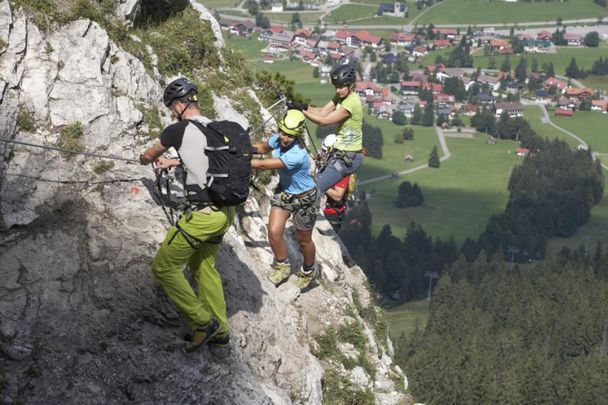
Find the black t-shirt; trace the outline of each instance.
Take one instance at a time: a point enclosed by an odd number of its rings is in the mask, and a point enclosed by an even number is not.
[[[160,136],[160,142],[164,148],[174,147],[177,151],[181,148],[183,140],[185,129],[188,124],[187,120],[183,120],[170,125],[163,130]]]

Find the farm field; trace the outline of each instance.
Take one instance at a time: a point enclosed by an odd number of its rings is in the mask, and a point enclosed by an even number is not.
[[[256,33],[249,37],[244,37],[233,35],[229,36],[224,32],[224,37],[227,43],[238,50],[244,57],[248,61],[257,61],[262,57],[261,51],[269,44],[265,41],[258,41],[259,34]]]
[[[406,337],[410,335],[414,331],[417,325],[420,329],[424,329],[428,319],[429,313],[429,301],[425,299],[419,299],[421,300],[412,301],[389,309],[385,309],[385,316],[389,323],[390,327],[389,333],[392,339],[395,340],[399,337],[401,333],[405,333]]]
[[[538,135],[544,138],[555,139],[559,139],[567,142],[570,147],[575,148],[578,144],[577,140],[552,126],[541,121],[543,114],[540,108],[536,106],[525,106],[524,117],[527,120]]]
[[[241,2],[242,1],[236,0],[232,1],[218,0],[198,0],[199,4],[200,3],[210,10],[223,7],[237,7]]]
[[[522,162],[513,152],[517,144],[512,141],[500,141],[494,145],[487,144],[487,136],[478,134],[472,139],[446,139],[451,155],[450,159],[442,162],[440,169],[424,169],[399,178],[367,184],[361,187],[372,195],[369,204],[373,219],[372,233],[377,234],[384,224],[390,224],[394,235],[403,237],[410,222],[414,221],[422,225],[431,236],[446,239],[453,235],[457,243],[461,243],[468,237],[476,238],[484,229],[487,222],[492,214],[502,212],[508,198],[507,184],[512,167]],[[418,183],[426,200],[422,206],[413,208],[397,209],[393,204],[399,184],[405,180]]]
[[[572,118],[558,118],[554,117],[550,109],[551,118],[552,122],[559,126],[576,134],[588,143],[594,152],[608,153],[608,136],[606,132],[608,125],[608,115],[595,111],[576,111]]]
[[[309,12],[295,11],[291,11],[272,13],[267,11],[263,11],[263,14],[272,22],[276,22],[285,24],[289,24],[292,20],[292,15],[297,12],[299,16],[301,21],[306,24],[312,24],[317,23],[319,19],[323,14],[322,12]]]
[[[376,14],[378,7],[374,5],[352,4],[348,4],[339,7],[331,12],[329,16],[325,18],[325,22],[332,24],[337,24],[348,21],[361,18],[370,17]]]
[[[437,145],[441,155],[441,149],[434,128],[430,127],[413,126],[415,133],[413,141],[405,141],[401,144],[394,143],[395,135],[403,133],[404,126],[398,126],[387,120],[381,119],[366,115],[364,119],[369,124],[382,130],[384,142],[383,151],[383,159],[367,158],[358,173],[360,180],[364,180],[379,176],[387,175],[394,171],[401,171],[416,167],[427,163],[428,157],[434,145]],[[410,155],[415,159],[412,161],[404,161],[404,155]]]
[[[415,22],[422,24],[432,23],[436,25],[441,24],[482,24],[502,23],[509,24],[536,21],[549,21],[554,22],[559,16],[565,19],[594,18],[608,15],[608,9],[600,6],[591,1],[583,0],[574,0],[548,5],[544,2],[508,2],[477,0],[443,0],[424,14]]]

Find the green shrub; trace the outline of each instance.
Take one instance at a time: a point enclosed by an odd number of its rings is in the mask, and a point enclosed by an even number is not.
[[[172,75],[182,72],[192,72],[199,69],[212,68],[219,68],[220,60],[214,44],[214,35],[209,22],[200,19],[198,12],[190,8],[176,14],[174,17],[162,22],[156,26],[136,31],[136,33],[143,41],[151,46],[158,57],[158,67],[160,72],[166,75]]]
[[[368,354],[366,353],[360,353],[357,360],[357,364],[362,367],[371,378],[373,380],[375,379],[376,373],[376,366],[371,360]]]
[[[327,328],[324,334],[316,337],[316,340],[319,346],[318,350],[314,352],[315,356],[321,359],[335,358],[339,357],[340,353],[339,349],[337,347],[337,336],[336,329],[332,326]]]
[[[353,321],[339,326],[337,333],[338,340],[343,342],[350,343],[356,348],[361,351],[365,351],[367,344],[367,337],[363,331],[363,327],[358,321]]]
[[[57,146],[68,151],[79,153],[84,151],[84,147],[82,143],[81,138],[83,134],[83,127],[80,122],[76,122],[69,125],[64,126],[61,130],[60,135],[57,142]],[[62,156],[66,159],[71,159],[75,153],[62,152]]]
[[[33,113],[26,109],[23,109],[18,113],[16,121],[17,125],[23,130],[30,132],[36,131],[37,127],[33,114]]]
[[[373,393],[368,389],[361,389],[353,384],[351,381],[340,375],[337,371],[331,369],[326,371],[322,381],[323,398],[322,405],[371,405],[375,404],[375,399]]]

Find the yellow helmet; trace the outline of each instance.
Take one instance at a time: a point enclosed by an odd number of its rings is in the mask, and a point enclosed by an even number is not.
[[[303,133],[306,119],[303,113],[299,110],[291,109],[286,112],[278,121],[278,129],[288,135],[295,136],[299,136]]]

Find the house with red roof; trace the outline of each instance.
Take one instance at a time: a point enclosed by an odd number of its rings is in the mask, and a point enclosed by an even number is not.
[[[583,43],[583,39],[582,35],[573,33],[564,33],[563,38],[567,43],[570,46],[581,46]]]
[[[502,48],[497,51],[497,55],[510,55],[514,54],[514,50],[510,47],[504,47],[506,48]]]
[[[353,35],[351,31],[343,30],[337,30],[334,36],[335,40],[341,43],[346,44],[348,39],[352,37],[352,35]]]
[[[555,111],[555,116],[558,117],[572,117],[573,115],[573,110],[562,108],[557,108]]]
[[[567,86],[567,82],[561,80],[554,77],[550,77],[545,80],[544,85],[545,90],[549,90],[551,87],[555,87],[558,91],[558,92],[562,92]]]
[[[426,56],[428,53],[428,51],[426,47],[422,46],[416,46],[412,51],[412,55],[415,57],[419,57]]]
[[[429,91],[433,94],[438,94],[443,92],[443,85],[439,83],[433,83],[427,82],[422,84],[422,89],[425,90]]]
[[[360,30],[355,32],[353,36],[359,41],[359,46],[370,46],[374,48],[378,47],[382,42],[382,37],[371,34],[368,30]],[[353,40],[352,39],[354,45],[354,38]]]
[[[405,95],[414,95],[419,93],[417,92],[421,89],[422,85],[422,82],[418,81],[402,81],[400,84],[401,93]]]
[[[412,44],[415,38],[415,35],[413,34],[401,32],[390,32],[388,36],[388,39],[391,44],[398,46],[407,46]]]
[[[600,112],[607,113],[608,111],[608,101],[604,99],[600,99],[596,100],[592,100],[591,110],[598,111],[602,111]]]
[[[452,47],[452,43],[449,40],[445,39],[436,39],[434,40],[433,41],[433,48],[438,49],[448,48]]]
[[[497,51],[506,47],[509,45],[507,41],[502,39],[497,39],[493,38],[489,40],[488,44],[491,49],[495,51]]]
[[[433,34],[437,37],[449,39],[455,39],[458,35],[458,30],[455,28],[433,28],[432,30]]]
[[[539,40],[552,40],[552,38],[553,34],[551,32],[547,31],[542,31],[538,33],[537,34],[536,38]]]
[[[519,147],[515,149],[515,151],[516,155],[520,157],[524,157],[528,155],[529,154],[529,150],[530,149],[526,148]]]
[[[571,98],[575,98],[579,100],[581,100],[592,97],[593,91],[593,90],[589,88],[577,88],[569,87],[565,89],[564,94],[567,97]]]

